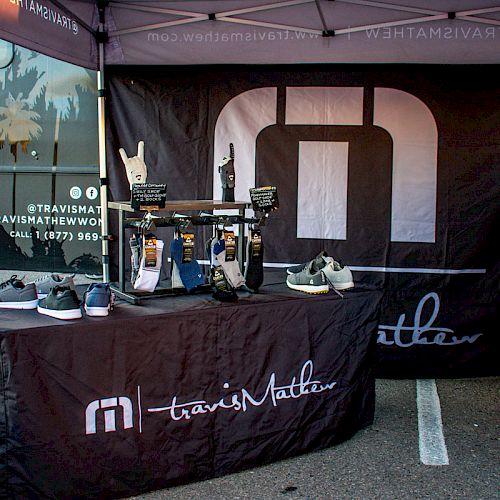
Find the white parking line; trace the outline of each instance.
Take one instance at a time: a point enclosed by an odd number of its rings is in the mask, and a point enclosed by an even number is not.
[[[416,380],[418,420],[420,460],[424,465],[449,465],[448,455],[443,432],[440,403],[435,380],[431,379],[420,379]]]

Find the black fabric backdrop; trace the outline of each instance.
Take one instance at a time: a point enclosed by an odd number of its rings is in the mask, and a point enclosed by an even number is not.
[[[385,293],[379,332],[380,376],[408,377],[484,375],[498,373],[495,352],[498,346],[498,251],[494,243],[497,228],[500,161],[500,90],[491,66],[363,65],[297,65],[285,66],[109,67],[108,151],[111,197],[116,200],[129,198],[126,176],[117,151],[122,145],[130,155],[135,152],[138,140],[145,140],[149,180],[153,182],[167,182],[169,199],[202,199],[221,198],[218,193],[213,194],[214,132],[217,118],[227,102],[247,90],[268,87],[277,88],[277,123],[263,130],[256,140],[256,185],[277,185],[279,190],[280,210],[273,214],[264,232],[267,262],[301,262],[310,259],[322,249],[353,268],[356,281],[383,287]],[[421,100],[434,116],[438,133],[435,243],[390,241],[392,139],[385,131],[372,125],[373,89],[381,87],[403,90]],[[297,213],[297,159],[298,141],[349,141],[349,172],[347,214],[347,236],[346,240],[305,239],[296,237]],[[284,125],[286,88],[295,86],[364,87],[363,126]],[[365,267],[413,268],[459,270],[470,269],[474,272],[379,272]],[[236,175],[238,184],[238,154],[236,150]]]
[[[110,498],[126,496],[183,482],[221,475],[331,445],[347,438],[373,421],[375,391],[374,376],[375,336],[382,292],[364,289],[350,292],[343,300],[334,294],[306,298],[282,285],[267,287],[258,295],[245,294],[236,304],[221,304],[206,294],[151,300],[139,307],[121,302],[109,317],[64,322],[30,311],[4,310],[0,332],[1,385],[0,390],[0,498]],[[168,410],[151,413],[150,409],[175,405],[174,416]],[[255,402],[246,397],[246,411],[242,406],[246,391]],[[205,403],[213,407],[211,411],[201,411]],[[321,390],[320,384],[333,384],[330,388]],[[189,418],[182,418],[182,411],[189,410]]]

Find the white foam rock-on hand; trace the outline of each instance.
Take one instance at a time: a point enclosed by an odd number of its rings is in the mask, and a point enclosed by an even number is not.
[[[124,148],[120,148],[119,152],[125,167],[128,181],[131,189],[133,183],[145,183],[147,178],[147,167],[144,161],[144,141],[139,141],[138,146],[137,155],[129,158]]]

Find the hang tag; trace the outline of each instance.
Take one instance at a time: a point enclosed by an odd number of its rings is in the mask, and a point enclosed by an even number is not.
[[[236,242],[235,238],[234,231],[224,231],[225,252],[225,261],[234,261],[236,258]]]
[[[259,256],[261,251],[262,243],[261,231],[258,229],[250,230],[251,246],[252,257],[257,257]]]
[[[181,233],[182,241],[183,245],[182,250],[182,263],[189,263],[193,261],[194,255],[194,233]]]
[[[229,288],[222,266],[211,267],[211,273],[213,281],[213,284],[216,290],[221,291],[228,291]]]
[[[155,236],[144,237],[144,251],[143,253],[144,257],[145,267],[156,267],[157,259],[157,246],[156,241],[157,241]]]

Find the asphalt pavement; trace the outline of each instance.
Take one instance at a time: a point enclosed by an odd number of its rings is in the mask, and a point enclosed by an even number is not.
[[[375,421],[372,425],[360,431],[348,441],[324,450],[218,478],[157,491],[130,498],[145,500],[224,499],[334,499],[338,500],[371,499],[397,500],[402,499],[500,500],[500,430],[499,425],[500,393],[500,377],[468,379],[439,379],[435,381],[439,402],[437,410],[440,415],[448,465],[426,465],[420,460],[423,449],[422,436],[424,430],[423,417],[417,408],[417,380],[377,380]]]

